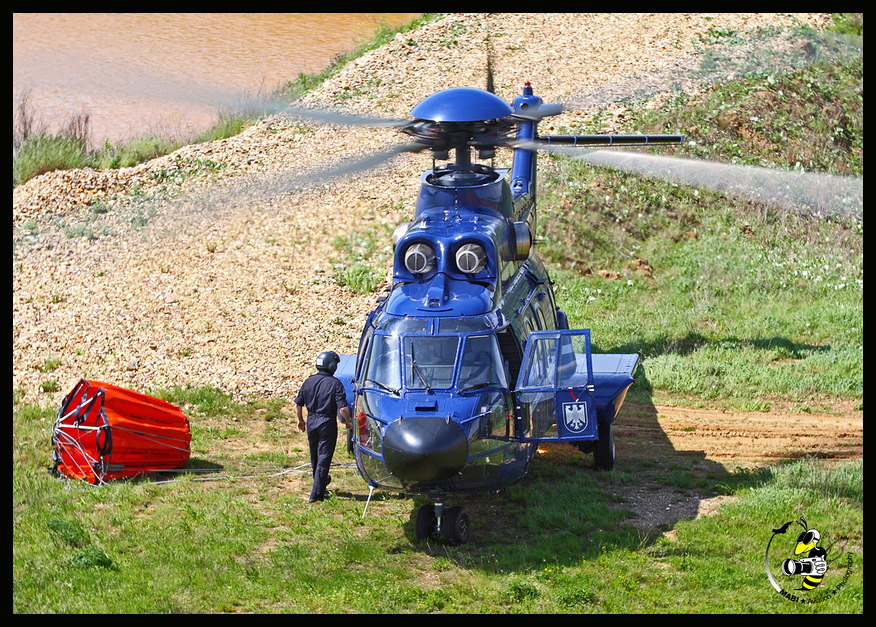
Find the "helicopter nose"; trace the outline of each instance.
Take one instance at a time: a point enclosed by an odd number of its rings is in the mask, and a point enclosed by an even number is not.
[[[449,479],[462,470],[466,463],[468,454],[468,441],[463,429],[455,422],[438,417],[411,417],[398,420],[387,427],[383,440],[383,453],[386,466],[396,477],[408,481],[439,481]]]

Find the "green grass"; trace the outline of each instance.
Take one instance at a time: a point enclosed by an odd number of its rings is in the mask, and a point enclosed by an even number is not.
[[[212,613],[216,612],[303,613],[596,613],[863,612],[863,461],[828,467],[810,459],[761,469],[693,468],[682,452],[656,458],[643,451],[623,456],[613,473],[596,473],[590,460],[568,447],[556,446],[534,460],[529,478],[499,494],[455,498],[472,513],[472,538],[460,548],[414,541],[412,516],[420,500],[376,492],[363,518],[368,489],[357,476],[345,451],[339,448],[332,473],[335,497],[316,507],[307,504],[306,442],[281,400],[235,402],[219,390],[195,387],[152,392],[182,405],[194,426],[192,469],[214,469],[211,474],[166,475],[93,487],[49,475],[51,411],[28,405],[14,407],[13,464],[13,613]],[[850,580],[837,596],[811,607],[792,607],[768,586],[762,558],[772,528],[803,514],[835,545],[835,569],[825,584],[835,588],[842,574],[840,555],[852,553],[853,567]],[[628,485],[674,488],[680,494],[733,495],[714,517],[676,522],[672,536],[641,532],[623,523],[630,514],[624,501],[614,496],[617,487]]]
[[[173,140],[159,137],[143,137],[123,143],[114,144],[108,141],[98,148],[90,148],[81,136],[41,132],[27,135],[18,143],[13,155],[13,187],[39,175],[50,171],[90,167],[97,169],[114,169],[132,166],[172,152],[185,145],[219,139],[237,134],[250,121],[244,118],[225,115],[215,124],[197,137]]]
[[[364,230],[348,235],[335,237],[333,241],[336,257],[331,260],[335,277],[335,282],[339,285],[348,287],[357,293],[366,294],[374,293],[387,276],[387,269],[391,264],[393,251],[390,242],[391,229],[385,226],[375,230]]]

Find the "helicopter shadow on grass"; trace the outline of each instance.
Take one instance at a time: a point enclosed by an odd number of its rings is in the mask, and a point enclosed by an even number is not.
[[[827,345],[816,345],[794,342],[787,338],[779,336],[764,338],[741,338],[732,336],[715,339],[708,338],[698,333],[689,333],[682,338],[673,338],[666,336],[659,337],[648,343],[635,343],[612,348],[611,352],[631,352],[649,356],[672,354],[680,356],[687,356],[702,348],[719,348],[725,350],[742,349],[747,348],[757,350],[779,352],[790,358],[802,358],[809,354],[829,351],[831,347]],[[652,390],[649,385],[648,391]]]
[[[617,457],[614,470],[607,472],[596,469],[592,454],[584,453],[572,444],[553,443],[540,446],[525,478],[495,493],[474,493],[450,497],[447,504],[462,505],[470,515],[471,531],[468,543],[458,547],[446,547],[440,542],[416,542],[415,535],[416,502],[404,527],[410,541],[427,553],[440,553],[469,567],[476,566],[488,571],[525,572],[544,567],[546,561],[561,566],[572,566],[615,549],[635,550],[654,540],[680,520],[696,518],[700,500],[715,495],[715,486],[727,478],[727,473],[720,465],[707,460],[703,451],[677,451],[657,421],[657,409],[649,400],[630,403],[618,417],[615,430]]]
[[[542,445],[531,464],[526,478],[495,493],[474,493],[452,497],[453,504],[462,505],[471,515],[471,536],[465,545],[443,549],[440,542],[416,542],[414,533],[416,506],[412,508],[410,520],[405,523],[405,533],[416,546],[429,553],[442,552],[450,559],[489,570],[525,572],[544,565],[545,559],[557,565],[574,565],[614,549],[636,550],[651,543],[680,522],[698,517],[703,502],[725,493],[730,488],[753,487],[769,480],[769,475],[757,470],[732,473],[721,464],[707,458],[705,450],[678,450],[660,424],[646,367],[640,363],[629,396],[615,423],[617,458],[613,471],[605,472],[596,469],[592,454],[583,453],[570,443]],[[671,345],[673,352],[686,354],[708,343],[733,346],[745,344],[765,350],[779,347],[793,354],[824,348],[800,345],[783,338],[710,340],[695,333],[674,341],[658,340],[651,346],[614,347],[604,352],[658,354]]]

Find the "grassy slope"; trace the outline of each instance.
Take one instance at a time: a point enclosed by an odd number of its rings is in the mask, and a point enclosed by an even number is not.
[[[802,407],[835,397],[863,400],[863,224],[823,219],[733,200],[691,188],[653,181],[559,160],[541,187],[548,191],[542,214],[545,257],[557,268],[558,297],[574,325],[593,327],[597,350],[640,352],[646,376],[639,389],[665,397],[697,397],[752,409],[769,407],[771,398],[788,399]],[[717,87],[695,100],[680,96],[658,111],[630,111],[629,128],[653,132],[682,131],[688,145],[659,153],[791,169],[798,163],[808,170],[863,176],[862,62],[845,66],[811,68],[778,78],[765,76]]]

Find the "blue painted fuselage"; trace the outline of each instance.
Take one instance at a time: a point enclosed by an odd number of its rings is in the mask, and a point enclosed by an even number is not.
[[[354,417],[353,447],[359,472],[371,486],[433,494],[498,488],[523,478],[539,443],[546,441],[594,442],[600,438],[597,422],[611,424],[630,384],[636,356],[616,355],[591,360],[588,330],[584,347],[572,349],[573,340],[552,331],[568,328],[564,313],[557,307],[547,271],[533,244],[537,226],[534,151],[516,148],[510,171],[470,163],[468,143],[457,144],[458,163],[425,171],[412,220],[396,229],[392,284],[387,295],[366,320],[357,355],[344,356],[337,374],[346,386]],[[539,107],[541,102],[527,87],[511,106],[480,90],[450,90],[427,99],[413,111],[428,120],[499,117]],[[517,139],[534,139],[536,122],[519,122]]]
[[[521,478],[537,444],[524,436],[538,437],[531,427],[523,433],[511,391],[519,369],[526,337],[531,330],[557,328],[557,309],[544,266],[527,239],[536,216],[529,194],[513,201],[507,177],[501,171],[471,186],[444,186],[435,183],[436,173],[425,172],[414,218],[395,246],[399,251],[421,241],[436,251],[433,268],[417,277],[406,268],[400,254],[395,261],[393,283],[389,295],[369,317],[363,333],[357,367],[354,413],[358,420],[356,458],[360,473],[373,485],[410,491],[447,492],[498,487]],[[486,265],[476,273],[463,273],[454,262],[459,247],[476,242],[486,253]]]

